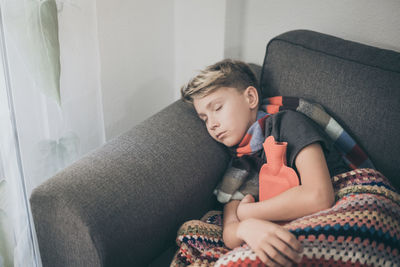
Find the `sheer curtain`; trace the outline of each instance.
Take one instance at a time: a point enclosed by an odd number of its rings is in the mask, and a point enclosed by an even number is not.
[[[103,144],[105,139],[100,86],[97,32],[94,1],[82,1],[78,4],[52,0],[0,0],[1,53],[2,59],[0,70],[0,226],[0,266],[41,266],[40,257],[29,207],[29,197],[33,189],[57,172],[85,154]]]

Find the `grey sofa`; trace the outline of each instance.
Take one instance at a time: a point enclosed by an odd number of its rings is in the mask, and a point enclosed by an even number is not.
[[[229,155],[223,147],[211,139],[190,105],[177,101],[126,133],[114,139],[99,149],[81,159],[35,189],[30,199],[42,260],[44,266],[168,266],[176,249],[174,241],[178,227],[187,220],[199,218],[209,210],[218,208],[212,192],[228,163]],[[400,189],[400,53],[373,47],[306,30],[298,30],[282,34],[269,42],[262,69],[253,66],[259,75],[264,97],[277,95],[296,96],[319,102],[355,139],[367,153],[378,169],[390,179],[396,187]]]

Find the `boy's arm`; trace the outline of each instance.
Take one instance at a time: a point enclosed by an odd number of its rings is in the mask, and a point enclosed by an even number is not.
[[[232,249],[239,246],[245,241],[253,250],[260,259],[263,262],[269,266],[275,266],[277,262],[281,266],[289,266],[292,262],[299,262],[301,258],[300,254],[302,250],[301,244],[294,235],[284,228],[276,224],[270,222],[257,219],[249,219],[244,221],[240,221],[235,213],[240,202],[238,201],[232,201],[224,206],[223,225],[223,239],[226,246]]]
[[[302,149],[298,154],[295,161],[296,166],[302,181],[302,185],[294,187],[270,199],[261,202],[253,203],[247,203],[252,201],[249,196],[246,196],[239,205],[237,213],[239,219],[242,220],[250,218],[255,218],[273,221],[279,221],[292,220],[331,207],[334,202],[334,192],[329,172],[323,152],[319,143],[313,143]]]
[[[239,246],[243,243],[243,240],[237,237],[237,229],[239,225],[239,220],[236,214],[237,208],[240,202],[241,201],[235,200],[234,200],[224,205],[223,222],[223,240],[225,244],[228,248],[232,249]]]

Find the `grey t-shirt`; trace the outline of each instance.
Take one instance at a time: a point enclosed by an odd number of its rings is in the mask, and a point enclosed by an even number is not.
[[[323,130],[322,128],[311,119],[301,113],[290,110],[284,110],[268,117],[265,122],[265,137],[273,135],[276,141],[283,142],[288,142],[286,155],[287,157],[287,165],[297,171],[295,164],[296,157],[303,148],[315,142],[319,142],[324,152],[325,157],[331,177],[333,176],[350,170],[349,166],[344,161],[341,155],[330,138]]]
[[[313,143],[318,142],[322,147],[327,164],[331,177],[349,170],[351,170],[344,161],[341,155],[335,147],[333,141],[326,134],[323,129],[312,120],[301,113],[289,110],[285,110],[277,113],[266,118],[264,122],[265,128],[265,137],[273,135],[276,141],[288,143],[286,153],[287,160],[287,165],[295,170],[300,180],[300,176],[295,165],[295,159],[299,152],[305,147]],[[229,167],[225,173],[222,180],[219,184],[214,192],[218,200],[222,203],[226,203],[232,200],[240,200],[247,194],[251,194],[258,200],[259,186],[259,172],[262,166],[269,158],[265,159],[265,152],[263,150],[251,155],[244,155],[240,157],[234,156]]]

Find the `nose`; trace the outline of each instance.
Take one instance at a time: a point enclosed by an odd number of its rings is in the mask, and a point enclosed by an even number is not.
[[[209,118],[209,126],[210,130],[215,130],[219,125],[218,121],[217,120],[213,118]]]

